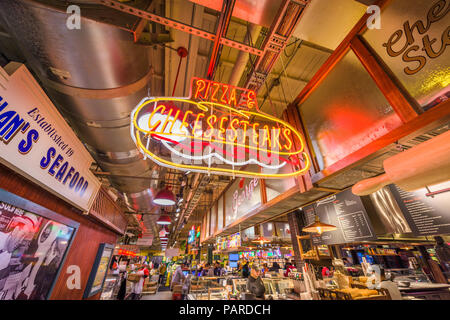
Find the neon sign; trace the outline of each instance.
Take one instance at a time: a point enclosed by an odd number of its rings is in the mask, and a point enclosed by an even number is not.
[[[192,78],[190,98],[159,97],[143,99],[131,114],[131,135],[138,148],[145,157],[149,157],[159,165],[186,171],[190,171],[247,177],[281,178],[303,174],[309,169],[310,159],[304,151],[304,138],[291,124],[259,111],[255,91],[198,78]],[[299,156],[304,159],[304,167],[300,166]]]

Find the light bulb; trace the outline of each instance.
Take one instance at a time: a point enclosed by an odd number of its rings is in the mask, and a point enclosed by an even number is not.
[[[318,234],[322,234],[322,228],[321,227],[317,227],[317,232]]]

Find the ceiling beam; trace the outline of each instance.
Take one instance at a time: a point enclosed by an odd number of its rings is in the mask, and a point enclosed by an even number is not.
[[[212,41],[216,41],[216,35],[212,33],[195,27],[173,19],[157,15],[144,10],[138,9],[132,6],[123,3],[117,0],[93,0],[100,4],[123,12],[130,15],[136,16],[143,19],[169,27],[187,33]],[[258,56],[263,54],[263,51],[257,48],[223,37],[219,40],[221,44],[227,46],[253,54]],[[129,31],[134,33],[134,30],[130,29]]]
[[[223,0],[222,8],[216,31],[216,35],[213,46],[210,60],[207,73],[207,77],[209,80],[213,80],[216,69],[217,64],[220,58],[221,53],[222,49],[221,39],[225,38],[231,19],[232,14],[236,0]]]

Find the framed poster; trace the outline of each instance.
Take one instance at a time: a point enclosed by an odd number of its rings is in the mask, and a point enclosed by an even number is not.
[[[110,244],[102,243],[99,247],[90,275],[88,280],[83,298],[87,298],[96,294],[102,291],[104,283],[113,253],[114,249],[114,245]]]
[[[58,214],[4,190],[0,188],[0,300],[44,300],[49,298],[54,285],[76,232],[79,224]]]

